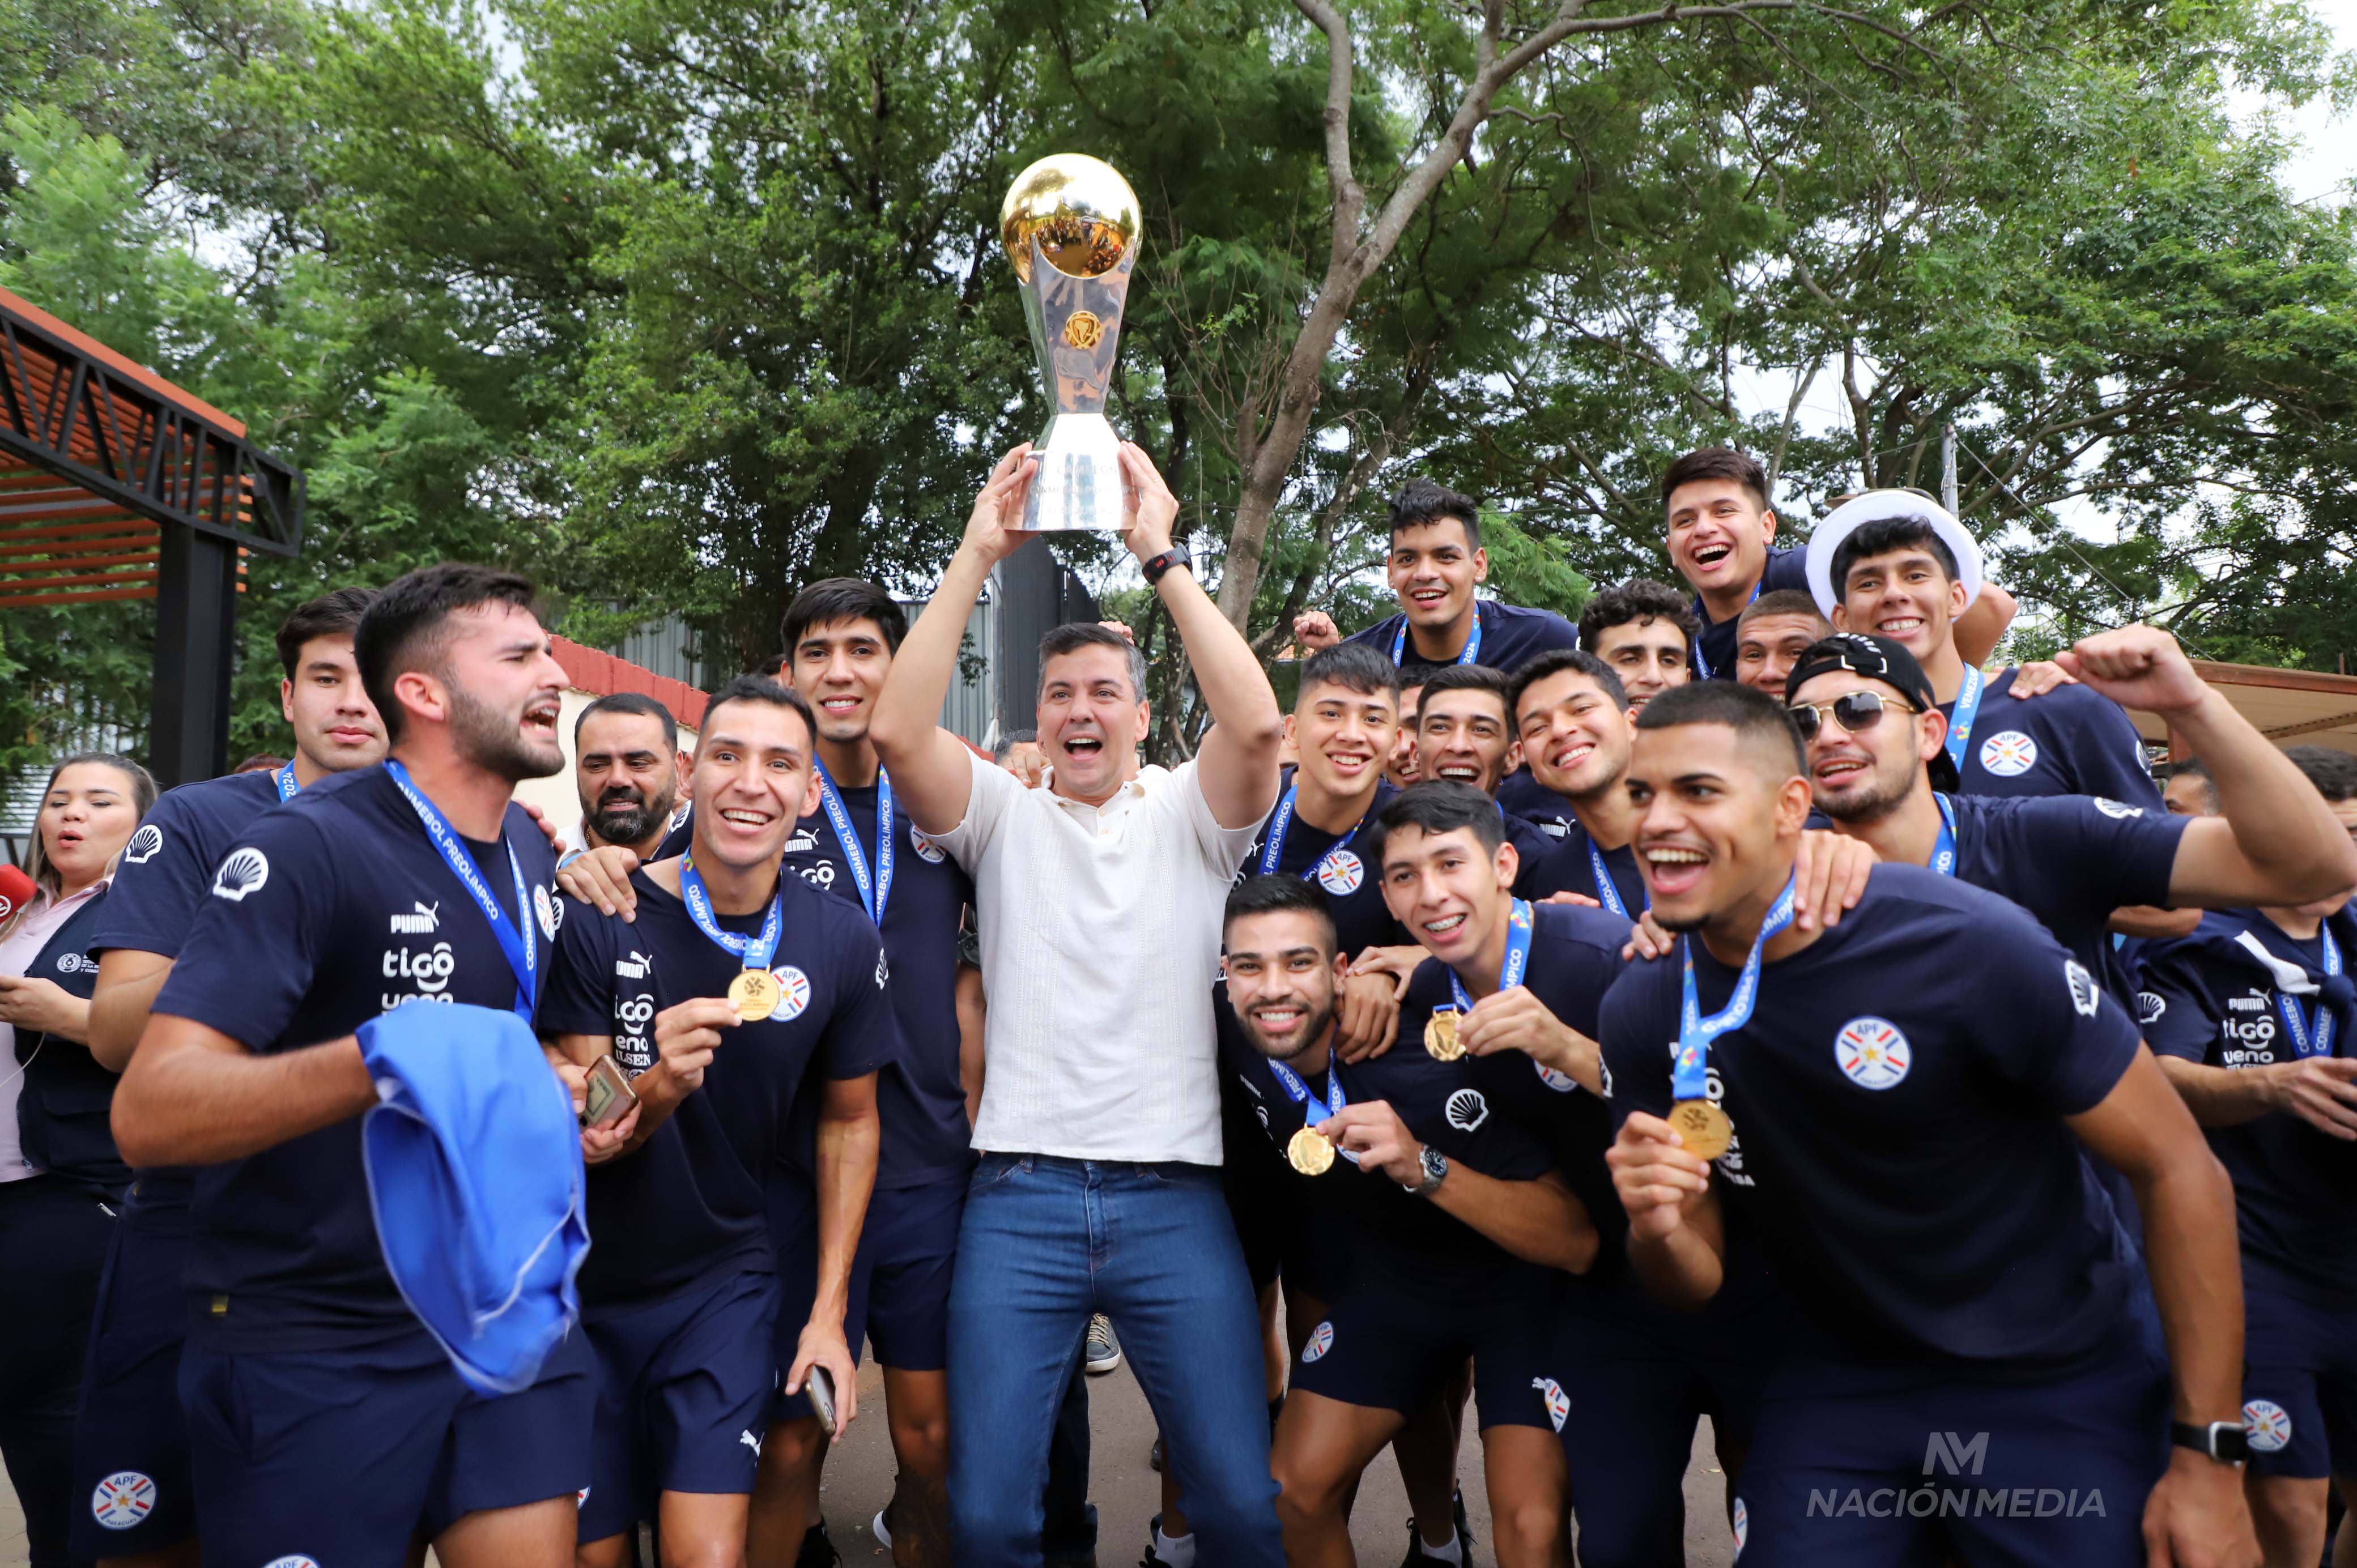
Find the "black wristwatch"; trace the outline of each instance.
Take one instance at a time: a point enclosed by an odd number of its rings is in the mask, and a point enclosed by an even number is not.
[[[2200,1425],[2173,1421],[2171,1428],[2171,1440],[2174,1444],[2191,1449],[2221,1463],[2238,1465],[2247,1462],[2251,1452],[2247,1431],[2241,1423],[2221,1422]]]
[[[1143,563],[1142,569],[1145,579],[1149,585],[1156,585],[1166,572],[1176,566],[1186,566],[1191,571],[1191,553],[1184,544],[1178,544]]]
[[[1447,1157],[1428,1144],[1422,1147],[1418,1161],[1423,1178],[1415,1186],[1403,1185],[1403,1189],[1413,1197],[1427,1197],[1438,1188],[1447,1176],[1449,1167]]]

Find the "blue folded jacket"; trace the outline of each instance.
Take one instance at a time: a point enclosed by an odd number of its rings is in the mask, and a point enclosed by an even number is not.
[[[381,1101],[363,1116],[361,1137],[367,1185],[385,1263],[406,1303],[439,1342],[469,1388],[491,1396],[526,1389],[580,1316],[576,1277],[589,1248],[578,1125],[568,1093],[552,1071],[530,1027],[507,1009],[413,1002],[362,1026],[357,1037]]]

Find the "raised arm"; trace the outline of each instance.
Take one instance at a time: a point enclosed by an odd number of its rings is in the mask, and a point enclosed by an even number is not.
[[[2221,814],[2190,821],[2179,843],[2170,879],[2171,904],[2220,908],[2298,905],[2334,897],[2357,887],[2357,849],[2321,797],[2295,765],[2196,673],[2173,638],[2156,628],[2134,626],[2088,638],[2056,660],[2088,686],[2119,703],[2159,715],[2201,757],[2214,783]]]
[[[1224,828],[1240,828],[1258,823],[1275,802],[1284,721],[1267,676],[1242,634],[1226,618],[1188,569],[1172,568],[1162,575],[1155,588],[1178,635],[1213,722],[1198,752],[1198,778],[1214,820]],[[1127,534],[1127,543],[1142,564],[1171,548],[1177,500],[1141,447],[1125,442],[1121,463],[1138,501]]]
[[[1956,620],[1953,629],[1958,654],[1968,666],[1978,667],[1986,663],[2018,611],[2016,599],[2000,587],[1985,582],[1973,605]]]
[[[963,742],[938,724],[974,606],[996,564],[1035,535],[1008,526],[1020,519],[1036,464],[1028,442],[1006,454],[976,497],[963,537],[935,592],[896,654],[877,697],[869,734],[897,795],[920,830],[945,834],[964,822],[972,784],[970,755]]]

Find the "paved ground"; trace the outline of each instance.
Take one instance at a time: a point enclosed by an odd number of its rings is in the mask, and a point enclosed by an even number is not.
[[[1154,1426],[1145,1401],[1125,1363],[1123,1369],[1092,1380],[1092,1492],[1101,1518],[1100,1568],[1127,1568],[1141,1556],[1148,1521],[1159,1507],[1158,1477],[1146,1464]],[[862,1378],[862,1417],[828,1466],[823,1497],[831,1532],[849,1564],[880,1568],[889,1558],[869,1532],[868,1522],[891,1493],[893,1464],[882,1420],[880,1379],[870,1367]],[[1369,1568],[1394,1568],[1405,1548],[1404,1524],[1409,1510],[1394,1467],[1386,1456],[1371,1470],[1354,1514],[1354,1537],[1361,1562]],[[1723,1520],[1722,1484],[1705,1433],[1687,1478],[1689,1568],[1728,1568],[1733,1544]],[[1492,1563],[1477,1436],[1469,1432],[1461,1475],[1482,1565]],[[26,1568],[26,1547],[13,1491],[0,1487],[0,1568]]]

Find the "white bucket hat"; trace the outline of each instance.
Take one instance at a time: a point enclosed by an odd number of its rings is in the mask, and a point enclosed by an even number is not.
[[[1983,555],[1976,541],[1953,513],[1932,499],[1910,489],[1878,489],[1856,496],[1835,510],[1812,533],[1806,548],[1805,569],[1810,588],[1821,609],[1829,615],[1841,597],[1835,590],[1831,576],[1832,561],[1844,541],[1862,525],[1889,519],[1918,519],[1926,521],[1954,556],[1968,606],[1977,598],[1983,584]]]

